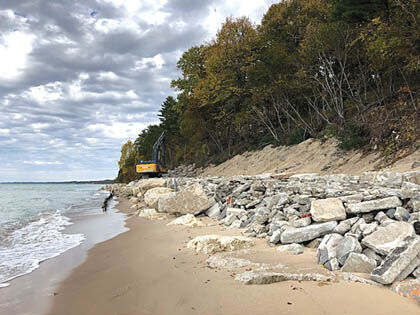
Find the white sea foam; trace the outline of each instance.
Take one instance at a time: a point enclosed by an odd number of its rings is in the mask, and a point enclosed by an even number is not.
[[[79,245],[85,237],[81,234],[65,234],[62,232],[66,226],[71,224],[69,219],[58,212],[52,214],[44,215],[39,219],[11,233],[0,246],[0,288],[9,285],[5,282],[31,272],[39,267],[39,263],[45,260],[55,257],[68,250]]]

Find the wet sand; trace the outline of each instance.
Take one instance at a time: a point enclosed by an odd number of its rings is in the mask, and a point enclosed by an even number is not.
[[[209,255],[196,254],[185,246],[188,240],[198,235],[210,234],[239,235],[240,230],[221,230],[221,226],[214,226],[190,229],[178,226],[165,226],[170,221],[150,221],[133,215],[126,223],[130,230],[108,241],[98,244],[89,251],[86,261],[74,270],[57,288],[52,307],[48,314],[60,315],[71,314],[125,314],[213,314],[401,314],[420,314],[420,306],[414,302],[398,295],[388,289],[357,283],[342,281],[330,283],[288,281],[264,286],[244,285],[234,280],[235,273],[242,271],[210,269],[205,262]],[[278,252],[273,248],[268,247],[265,240],[257,240],[257,245],[248,251],[233,255],[241,255],[252,261],[287,265],[290,270],[327,272],[315,263],[315,251],[309,249],[302,255],[295,256]],[[126,200],[122,200],[118,206],[121,211],[130,213],[130,205]],[[206,217],[203,222],[211,223]]]

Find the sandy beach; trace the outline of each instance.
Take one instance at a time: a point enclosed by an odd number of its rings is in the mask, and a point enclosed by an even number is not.
[[[186,248],[186,243],[193,237],[206,234],[241,235],[239,230],[224,230],[208,218],[201,219],[210,226],[198,228],[187,228],[179,226],[165,226],[171,220],[152,221],[130,215],[125,224],[130,230],[89,250],[87,260],[74,270],[57,288],[52,307],[48,314],[241,314],[419,314],[420,309],[418,304],[394,293],[389,289],[358,283],[344,281],[334,282],[307,282],[289,281],[268,285],[246,285],[234,280],[235,274],[246,269],[228,270],[210,269],[206,264],[207,255],[197,254],[192,250]],[[257,262],[271,264],[282,264],[291,270],[322,273],[327,271],[316,264],[315,250],[306,249],[303,255],[296,256],[278,252],[260,239],[252,249],[234,255]],[[117,207],[121,212],[130,213],[130,203],[123,198]]]

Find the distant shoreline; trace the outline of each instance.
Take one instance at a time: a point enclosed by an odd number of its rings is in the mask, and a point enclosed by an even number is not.
[[[99,180],[97,181],[71,181],[51,182],[0,182],[0,185],[5,184],[110,184],[115,182],[112,180]]]

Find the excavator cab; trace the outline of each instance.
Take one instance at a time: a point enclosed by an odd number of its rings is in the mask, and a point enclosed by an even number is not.
[[[156,177],[160,177],[164,174],[167,173],[167,169],[165,161],[165,132],[163,132],[155,143],[153,147],[153,151],[152,160],[148,161],[138,161],[136,165],[136,172],[143,178]]]

